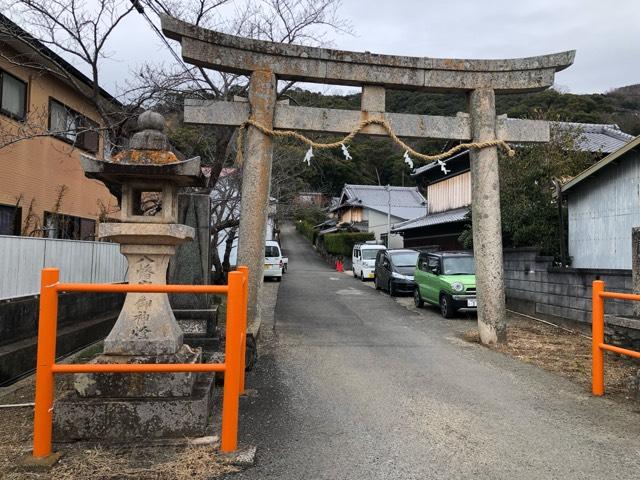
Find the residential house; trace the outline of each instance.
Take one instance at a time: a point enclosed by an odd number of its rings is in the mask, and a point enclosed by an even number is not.
[[[101,182],[85,178],[79,159],[82,152],[102,157],[105,141],[99,133],[101,121],[97,111],[83,95],[67,80],[70,75],[81,87],[93,88],[92,81],[54,52],[5,17],[0,14],[0,144],[20,136],[20,131],[39,132],[36,136],[27,134],[25,139],[0,148],[0,234],[42,236],[53,238],[94,239],[98,216],[107,213],[114,215],[118,203]],[[120,102],[100,88],[100,94],[108,103],[118,107]],[[58,135],[47,135],[46,131],[66,131]]]
[[[396,223],[425,215],[427,211],[426,200],[416,187],[379,186],[369,185],[357,185],[345,184],[342,191],[338,204],[331,209],[337,220],[337,227],[330,227],[334,229],[347,225],[352,229],[374,233],[376,240],[384,242],[391,248],[402,247],[402,236],[392,234],[387,240],[388,231]],[[319,233],[330,233],[326,230]]]
[[[568,239],[569,255],[572,259],[571,267],[594,269],[619,269],[630,270],[632,266],[632,245],[631,232],[633,227],[640,227],[640,136],[613,152],[578,175],[562,187],[562,195],[567,198],[568,216]]]
[[[461,246],[457,240],[467,224],[471,201],[470,157],[468,151],[464,151],[444,161],[444,166],[434,162],[414,170],[411,177],[418,178],[427,194],[429,209],[427,215],[394,225],[393,232],[403,236],[405,247],[414,248],[459,249]],[[583,151],[606,154],[617,150],[627,144],[634,137],[623,132],[615,125],[569,123],[565,122],[551,122],[552,132],[573,131],[579,133],[575,139],[574,148]]]

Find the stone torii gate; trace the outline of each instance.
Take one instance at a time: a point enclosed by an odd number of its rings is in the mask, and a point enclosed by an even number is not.
[[[399,137],[468,140],[483,142],[499,139],[509,142],[548,142],[550,136],[548,122],[496,117],[495,93],[536,92],[553,85],[555,73],[573,64],[575,51],[527,58],[496,60],[439,59],[371,54],[275,43],[234,36],[198,27],[167,16],[161,16],[164,35],[181,42],[183,59],[190,63],[224,72],[250,75],[249,102],[186,101],[184,119],[190,123],[237,126],[250,119],[269,129],[285,129],[349,134],[365,119],[385,119]],[[501,232],[498,161],[496,147],[471,150],[473,234],[478,298],[478,323],[481,340],[487,345],[506,341],[506,319]],[[250,280],[249,319],[254,320],[260,316],[259,293],[262,283],[265,229],[272,162],[272,138],[249,126],[246,138],[239,237],[238,262],[249,266]],[[298,81],[362,87],[361,112],[293,106],[276,103],[276,80]],[[450,117],[385,113],[385,88],[433,92],[465,92],[468,98],[469,113]],[[361,132],[372,135],[387,135],[379,125],[369,125]]]

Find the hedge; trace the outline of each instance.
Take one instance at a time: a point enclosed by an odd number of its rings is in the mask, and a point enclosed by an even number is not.
[[[324,246],[327,252],[334,255],[351,256],[352,250],[355,243],[368,241],[370,240],[374,240],[375,236],[372,232],[347,232],[343,233],[326,234],[324,237]]]
[[[304,236],[314,245],[317,234],[317,231],[312,224],[304,220],[298,220],[295,224],[298,231]]]

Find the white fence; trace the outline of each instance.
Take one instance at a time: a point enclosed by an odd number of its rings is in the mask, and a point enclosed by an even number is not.
[[[40,285],[40,270],[45,267],[55,267],[60,269],[60,279],[64,282],[109,283],[120,282],[126,279],[127,263],[126,258],[120,253],[118,244],[110,243],[36,238],[0,235],[0,299],[38,294]]]

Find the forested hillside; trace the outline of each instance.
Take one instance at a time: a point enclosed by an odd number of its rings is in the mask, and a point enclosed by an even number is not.
[[[588,123],[615,123],[625,132],[634,135],[640,135],[640,84],[617,88],[605,94],[591,94],[579,95],[559,92],[553,89],[534,94],[500,95],[496,100],[498,114],[505,114],[513,118],[529,118]],[[353,160],[346,162],[340,151],[315,151],[311,167],[304,172],[303,176],[310,189],[322,191],[336,196],[344,183],[414,185],[408,175],[409,171],[402,159],[403,152],[385,138],[375,138],[360,136],[350,148]],[[440,115],[454,115],[460,111],[467,111],[465,95],[420,93],[388,90],[386,111],[393,112]],[[328,95],[297,89],[288,93],[293,103],[308,106],[358,110],[360,103],[360,95]],[[414,145],[419,150],[425,152],[439,152],[446,146],[446,142],[424,141]],[[305,149],[300,146],[300,161],[303,157]]]

